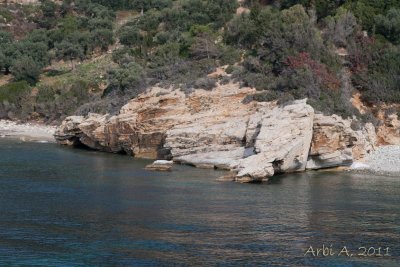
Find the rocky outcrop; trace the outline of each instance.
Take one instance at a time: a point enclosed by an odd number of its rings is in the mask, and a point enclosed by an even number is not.
[[[276,107],[271,110],[267,109],[260,116],[256,115],[259,119],[260,130],[255,139],[254,150],[255,154],[239,161],[235,168],[238,172],[238,179],[241,181],[260,181],[277,173],[289,172],[304,171],[306,167],[313,131],[313,127],[314,111],[311,106],[307,105],[305,101],[297,101],[292,104],[284,107]]]
[[[378,127],[377,132],[377,140],[378,144],[383,145],[396,145],[400,144],[400,122],[399,118],[397,114],[391,114],[387,116],[383,114],[379,114],[378,117],[383,123]]]
[[[211,121],[207,119],[195,120],[185,124],[178,125],[167,132],[165,147],[169,148],[174,161],[193,165],[205,168],[217,168],[238,171],[238,180],[247,180],[258,181],[271,176],[278,172],[300,171],[305,170],[312,134],[314,110],[304,101],[299,101],[284,107],[276,107],[272,104],[264,103],[258,103],[258,107],[252,115],[237,108],[231,111],[229,118],[224,116],[217,120],[218,112],[214,111]]]
[[[400,104],[388,104],[382,103],[378,105],[367,106],[367,105],[363,103],[361,93],[358,92],[353,95],[351,99],[351,102],[356,109],[363,115],[368,114],[373,117],[378,121],[376,131],[375,139],[375,143],[380,146],[392,145],[396,145],[400,144],[400,123],[399,116]]]
[[[307,169],[316,169],[350,165],[354,159],[360,159],[373,150],[376,142],[375,130],[371,124],[353,131],[351,121],[335,116],[326,116],[314,113],[313,108],[307,104],[305,100],[299,100],[285,106],[278,106],[272,102],[242,101],[249,95],[256,93],[252,88],[240,88],[234,84],[226,84],[211,91],[197,90],[188,96],[178,90],[154,88],[132,100],[122,108],[119,115],[110,117],[91,113],[88,117],[68,117],[59,128],[55,136],[59,143],[67,145],[82,145],[102,151],[117,153],[126,153],[137,157],[170,160],[178,163],[189,164],[201,168],[217,168],[229,170],[235,174],[235,180],[242,182],[257,182],[279,173],[303,171]]]
[[[173,165],[173,161],[160,160],[156,160],[151,164],[146,166],[145,168],[146,170],[157,171],[171,171]]]
[[[81,131],[80,124],[84,121],[84,117],[80,116],[71,116],[67,118],[62,122],[62,123],[55,133],[54,136],[58,143],[64,145],[74,146],[79,144],[80,143],[80,139],[83,134],[82,129]]]
[[[376,138],[375,137],[375,130],[372,124],[367,124],[365,128],[358,130],[353,130],[351,120],[345,120],[336,115],[330,116],[325,116],[321,114],[317,114],[314,119],[313,136],[309,158],[307,165],[307,169],[317,169],[341,166],[350,166],[354,161],[364,157],[369,153],[375,149]]]
[[[179,123],[169,129],[166,133],[165,148],[170,150],[172,158],[177,162],[194,165],[203,168],[212,168],[231,169],[231,165],[249,154],[253,154],[253,148],[248,149],[246,146],[246,134],[250,117],[260,108],[258,103],[243,104],[242,101],[246,95],[254,91],[250,89],[237,90],[237,87],[231,85],[224,88],[219,88],[213,92],[195,92],[193,96],[188,97],[186,102],[187,108]]]
[[[235,158],[239,157],[235,153],[243,150],[242,145],[249,116],[257,110],[259,104],[255,103],[241,104],[247,94],[255,93],[253,89],[245,88],[238,90],[237,86],[226,85],[220,87],[216,90],[211,91],[197,90],[187,97],[181,90],[174,91],[158,88],[153,88],[148,92],[134,99],[122,108],[119,115],[111,117],[92,114],[85,118],[81,117],[70,117],[63,122],[55,136],[61,144],[74,145],[79,143],[94,149],[108,152],[119,153],[123,152],[137,157],[148,158],[169,159],[173,157],[175,161],[205,166],[210,161],[202,160],[197,163],[191,160],[189,155],[207,153],[209,157],[221,159],[221,157],[230,158],[229,153]],[[231,152],[236,148],[240,149],[234,153]],[[211,152],[216,153],[213,157]]]
[[[81,116],[71,116],[64,120],[54,135],[58,143],[65,145],[75,146],[82,144],[93,149],[103,150],[108,152],[113,151],[109,148],[106,149],[104,141],[102,144],[103,139],[100,133],[108,117],[96,114],[89,114],[85,119]]]

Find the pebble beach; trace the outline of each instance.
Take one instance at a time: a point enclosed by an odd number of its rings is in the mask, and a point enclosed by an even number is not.
[[[396,145],[389,146],[384,146],[380,147],[375,151],[370,154],[363,162],[357,162],[352,165],[352,170],[361,171],[371,172],[375,174],[380,175],[400,176],[400,146]]]
[[[57,126],[49,126],[40,124],[30,123],[19,123],[11,121],[5,120],[0,120],[0,138],[14,138],[19,139],[23,141],[35,141],[52,142],[56,142],[53,136]]]

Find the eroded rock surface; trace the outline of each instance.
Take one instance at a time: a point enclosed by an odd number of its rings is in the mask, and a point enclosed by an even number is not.
[[[255,154],[239,161],[237,167],[239,180],[248,181],[248,180],[261,181],[265,178],[272,176],[276,173],[301,171],[305,171],[313,132],[313,127],[314,111],[312,107],[306,104],[306,100],[298,101],[284,107],[275,107],[273,110],[265,109],[259,120],[260,129],[255,141]]]
[[[234,85],[224,85],[212,91],[197,90],[187,97],[182,91],[176,90],[172,91],[159,88],[153,88],[148,92],[134,99],[122,108],[119,115],[111,117],[92,114],[85,118],[81,117],[70,117],[62,123],[55,136],[61,144],[72,145],[80,143],[91,148],[103,151],[117,153],[124,152],[138,157],[147,158],[169,159],[173,157],[175,161],[197,165],[205,166],[213,164],[219,167],[226,165],[229,160],[241,158],[245,150],[243,146],[248,119],[258,108],[258,103],[243,104],[242,100],[249,94],[254,93],[254,89],[246,88],[240,89]],[[195,155],[198,161],[192,160],[190,155]],[[205,157],[200,157],[203,152]]]
[[[345,120],[336,115],[330,116],[325,116],[321,114],[315,115],[313,130],[314,131],[309,156],[309,160],[307,164],[307,169],[317,169],[344,166],[350,166],[354,161],[364,157],[370,152],[375,149],[375,131],[372,124],[367,124],[367,126],[360,130],[353,130],[351,120]]]
[[[351,147],[355,145],[356,139],[352,134],[349,122],[342,120],[338,117],[330,117],[317,114],[315,119],[314,128],[314,136],[311,147],[307,169],[315,169],[339,166],[342,164],[352,164],[352,151]]]
[[[182,91],[154,88],[132,100],[122,108],[118,116],[91,114],[86,117],[69,117],[60,126],[55,136],[59,143],[67,145],[82,145],[102,151],[117,153],[126,153],[137,157],[146,158],[171,160],[175,162],[193,165],[200,168],[221,168],[236,173],[236,180],[242,182],[255,182],[262,181],[278,173],[303,171],[307,169],[316,169],[350,165],[353,161],[362,158],[375,149],[377,138],[374,127],[370,124],[354,130],[351,120],[344,120],[340,117],[315,114],[313,108],[307,104],[305,100],[299,100],[285,106],[278,106],[274,103],[243,101],[248,95],[255,93],[253,88],[240,88],[234,84],[227,84],[210,91],[198,90],[187,96]]]
[[[378,144],[383,145],[399,145],[400,143],[400,122],[399,118],[397,114],[392,114],[386,117],[383,114],[378,118],[384,123],[378,127],[377,132],[377,138]]]
[[[83,133],[80,127],[80,124],[84,121],[84,117],[80,116],[71,116],[67,118],[66,118],[55,132],[55,137],[58,143],[71,146],[76,145],[79,143],[79,139],[80,137]]]

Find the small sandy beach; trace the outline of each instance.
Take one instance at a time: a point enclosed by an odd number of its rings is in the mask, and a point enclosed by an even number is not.
[[[32,123],[19,123],[11,121],[4,120],[0,120],[0,138],[9,138],[18,139],[24,141],[36,141],[51,142],[55,142],[53,135],[56,129],[56,126],[50,126]]]

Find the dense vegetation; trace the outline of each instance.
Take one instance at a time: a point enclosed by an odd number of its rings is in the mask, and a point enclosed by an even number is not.
[[[65,0],[60,4],[49,0],[42,0],[38,6],[0,6],[0,19],[11,21],[12,15],[6,12],[9,8],[29,10],[27,20],[37,28],[19,39],[0,27],[0,79],[13,78],[9,83],[0,87],[0,117],[55,121],[67,115],[91,112],[115,112],[128,100],[152,85],[173,86],[181,89],[188,93],[197,88],[212,90],[217,83],[238,82],[242,85],[255,87],[259,92],[247,99],[263,100],[277,100],[282,103],[306,97],[317,110],[327,113],[335,113],[345,116],[359,115],[349,102],[354,89],[361,91],[365,104],[400,103],[400,2],[396,0],[290,0],[262,1],[252,0],[242,1],[242,14],[235,14],[239,5],[236,0]],[[206,76],[220,66],[225,66],[227,74],[216,79]],[[126,19],[117,19],[122,10],[130,15]]]

